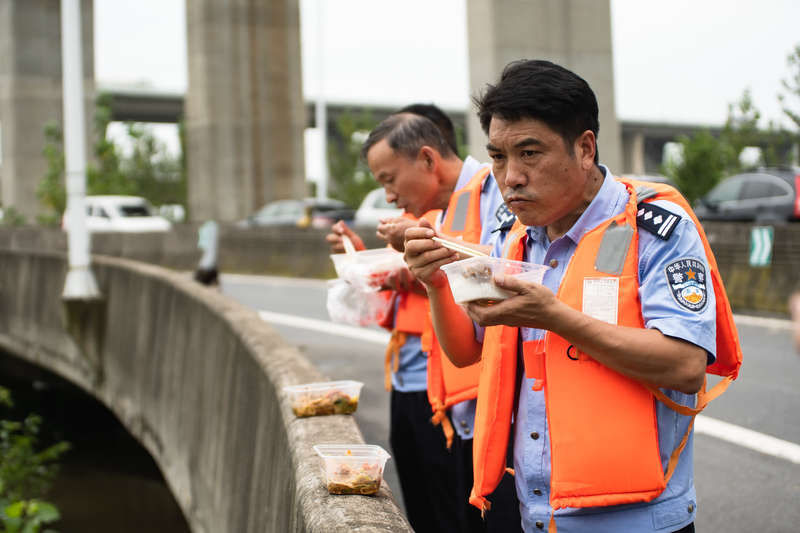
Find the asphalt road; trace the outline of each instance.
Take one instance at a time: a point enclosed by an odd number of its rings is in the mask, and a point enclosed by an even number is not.
[[[800,413],[800,355],[794,353],[787,324],[783,321],[736,317],[744,354],[744,364],[739,378],[722,397],[713,402],[704,412],[705,417],[735,425],[723,427],[719,432],[698,420],[695,438],[695,479],[698,495],[698,516],[696,522],[697,532],[731,532],[795,533],[800,529]],[[383,334],[380,330],[325,328],[328,319],[325,304],[325,281],[225,275],[222,279],[222,289],[225,294],[255,309],[272,312],[266,319],[290,342],[295,345],[330,379],[357,379],[365,383],[356,417],[366,442],[380,445],[391,453],[388,443],[388,395],[383,388]],[[401,507],[399,485],[391,459],[384,474]],[[311,320],[304,323],[292,321],[292,316]],[[363,338],[355,338],[361,332]]]

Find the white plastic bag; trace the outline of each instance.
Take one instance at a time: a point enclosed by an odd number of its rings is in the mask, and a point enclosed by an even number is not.
[[[327,303],[327,310],[332,321],[346,324],[364,326],[378,324],[384,320],[389,312],[392,301],[387,292],[377,292],[373,290],[365,290],[342,279],[335,279],[328,282]]]

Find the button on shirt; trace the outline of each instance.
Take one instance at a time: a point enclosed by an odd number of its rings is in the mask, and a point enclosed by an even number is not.
[[[399,360],[397,372],[392,373],[392,383],[395,390],[402,392],[415,392],[427,390],[427,353],[422,351],[420,336],[407,334],[406,343],[399,349]],[[501,194],[491,174],[484,182],[481,192],[481,221],[494,214],[503,202]],[[465,159],[454,190],[459,190],[468,184],[472,177],[481,169],[488,166],[469,156]],[[454,425],[461,436],[466,435],[471,439],[475,408],[473,403],[470,416],[469,408],[464,414],[453,415],[454,420],[462,420],[466,422],[466,427],[458,422]],[[484,224],[482,229],[481,243],[490,245],[489,237],[494,235],[490,232],[495,228],[494,224]],[[444,219],[440,217],[439,225]],[[401,294],[399,299],[406,296]]]
[[[679,304],[673,294],[667,278],[667,267],[676,261],[688,258],[707,264],[704,248],[692,221],[680,207],[670,202],[655,200],[655,204],[683,217],[668,240],[662,240],[645,230],[639,230],[639,291],[645,327],[659,329],[663,334],[685,340],[706,349],[710,363],[714,361],[716,342],[715,301],[710,279],[707,285],[707,302],[701,310],[692,311]],[[695,520],[696,500],[693,478],[693,437],[692,435],[664,492],[652,502],[603,507],[561,509],[554,513],[559,533],[578,532],[594,533],[628,531],[675,531]],[[533,380],[523,377],[515,418],[514,453],[515,480],[524,531],[541,531],[539,524],[548,524],[552,511],[549,501],[551,468],[549,426],[546,415],[544,391],[532,391]],[[624,210],[629,197],[625,186],[615,180],[605,167],[601,167],[605,174],[605,180],[596,197],[567,234],[550,243],[544,227],[529,227],[525,251],[525,261],[551,266],[542,283],[556,294],[578,242],[587,231]],[[663,468],[688,427],[689,420],[656,401],[660,452]],[[545,332],[538,329],[520,328],[521,341],[542,339]],[[670,398],[685,405],[694,405],[694,396],[663,389]],[[502,256],[502,246],[495,245],[492,255]]]
[[[480,216],[482,224],[480,244],[493,245],[498,238],[502,242],[506,232],[494,232],[501,222],[496,219],[496,214],[503,203],[502,196],[491,172],[484,181],[481,189],[480,208]],[[451,416],[454,427],[459,437],[465,440],[472,439],[476,406],[476,400],[472,399],[451,406]],[[469,155],[465,160],[454,190],[457,191],[465,187],[476,173],[489,165],[481,163]],[[443,212],[439,219],[441,224],[444,219],[445,213]]]

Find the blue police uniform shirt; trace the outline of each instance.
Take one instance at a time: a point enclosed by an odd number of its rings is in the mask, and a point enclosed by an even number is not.
[[[710,280],[705,284],[706,296],[705,305],[698,309],[690,309],[673,294],[671,276],[681,271],[673,266],[687,259],[698,263],[708,272],[704,247],[692,221],[680,207],[668,201],[657,200],[652,202],[682,217],[669,240],[662,240],[646,230],[639,229],[639,292],[645,327],[657,329],[666,335],[684,340],[706,349],[710,365],[715,357],[716,341],[715,298]],[[663,494],[651,502],[602,507],[560,509],[554,514],[559,533],[584,532],[597,533],[627,531],[644,532],[649,531],[670,532],[678,530],[692,522],[696,513],[696,496],[693,478],[693,433]],[[526,532],[540,531],[547,527],[553,510],[549,504],[551,467],[549,429],[545,408],[544,391],[532,391],[533,380],[523,377],[515,416],[514,455],[515,480],[523,527]],[[553,242],[549,241],[544,227],[529,227],[525,251],[525,261],[553,266],[544,276],[543,284],[556,293],[578,242],[585,233],[624,210],[629,197],[625,186],[613,179],[607,168],[601,166],[606,178],[598,193],[584,213],[567,233]],[[664,469],[671,454],[682,438],[690,420],[656,401],[660,453]],[[662,389],[670,398],[685,405],[694,405],[695,396]],[[544,338],[544,330],[520,328],[521,341]],[[503,256],[502,246],[496,244],[491,255]]]
[[[402,392],[415,392],[427,390],[427,353],[421,350],[421,341],[419,336],[409,334],[404,345],[400,348],[398,370],[392,373],[392,383],[395,390]],[[502,197],[494,179],[491,174],[484,182],[481,192],[481,207],[480,212],[481,220],[485,221],[495,214],[503,203]],[[464,161],[454,191],[458,191],[468,184],[472,177],[488,165],[481,163],[469,155]],[[483,224],[482,228],[481,243],[490,244],[489,238],[495,238],[492,232],[497,224]],[[472,417],[466,430],[471,438],[474,415],[474,404],[472,410]],[[466,429],[457,422],[455,426],[460,433]],[[406,296],[402,293],[397,300]],[[461,418],[466,419],[467,415]]]
[[[482,184],[480,202],[480,217],[482,224],[480,239],[480,244],[493,246],[496,240],[501,239],[506,234],[496,230],[503,221],[506,210],[501,207],[504,203],[500,191],[491,172]],[[450,414],[453,426],[460,438],[467,440],[472,439],[476,406],[476,400],[472,399],[452,405]],[[489,166],[489,164],[482,164],[469,155],[465,160],[458,180],[455,187],[455,191],[464,188],[478,171]],[[442,221],[445,213],[442,213],[439,220]]]

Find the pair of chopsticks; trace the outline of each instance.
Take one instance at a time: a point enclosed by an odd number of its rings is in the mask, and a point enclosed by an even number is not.
[[[476,257],[486,257],[488,254],[473,249],[455,242],[439,238],[440,237],[433,237],[432,240],[438,243],[447,248],[469,256]]]

